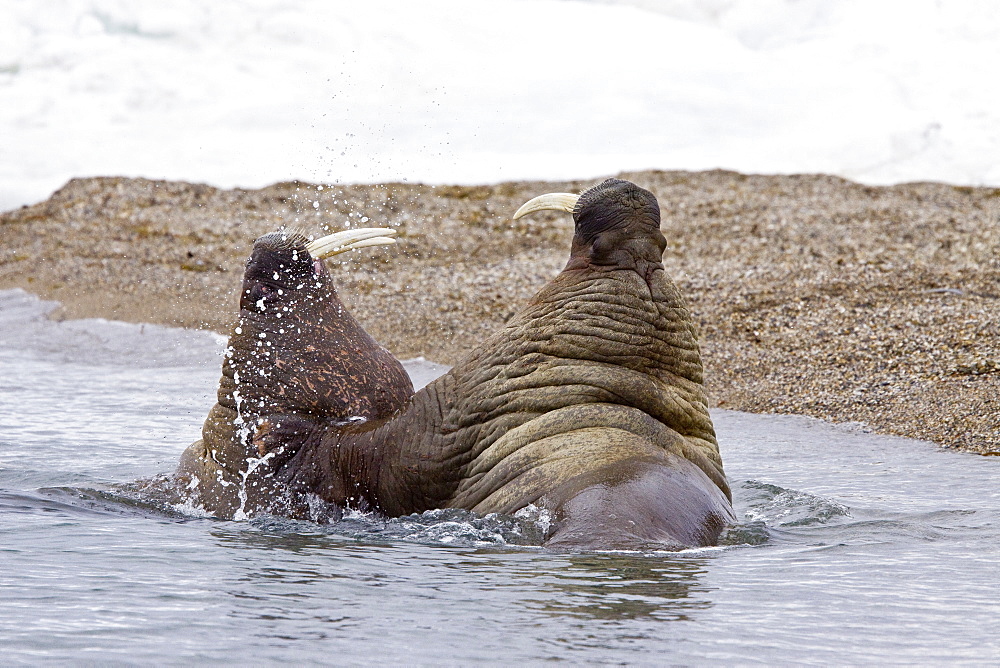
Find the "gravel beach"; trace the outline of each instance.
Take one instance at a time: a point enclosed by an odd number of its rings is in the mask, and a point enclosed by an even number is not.
[[[752,176],[729,172],[644,172],[619,174],[656,193],[668,242],[663,264],[686,296],[699,326],[709,394],[715,406],[751,412],[801,414],[838,422],[858,422],[877,432],[930,440],[942,446],[986,453],[1000,451],[1000,190],[924,183],[872,188],[827,175]],[[579,192],[600,181],[523,182],[484,186],[278,184],[258,190],[227,190],[196,184],[124,178],[75,178],[44,202],[0,214],[0,288],[19,287],[62,304],[53,318],[93,317],[209,329],[226,334],[235,320],[243,264],[256,237],[283,226],[318,235],[350,226],[392,226],[400,233],[396,247],[365,249],[329,261],[342,298],[360,322],[399,358],[420,356],[449,365],[499,326],[564,265],[572,233],[572,217],[548,212],[512,222],[511,215],[526,199],[549,191]]]

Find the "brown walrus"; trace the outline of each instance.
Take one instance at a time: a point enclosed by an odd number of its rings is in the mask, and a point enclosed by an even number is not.
[[[659,229],[660,211],[654,195],[629,182],[611,179],[577,196],[564,194],[536,197],[514,216],[551,208],[573,212],[576,226],[568,265],[505,326],[475,349],[451,371],[415,394],[395,416],[355,424],[299,413],[276,414],[265,419],[253,437],[263,461],[250,477],[340,506],[361,504],[391,517],[438,508],[461,508],[483,513],[513,513],[532,504],[550,512],[553,521],[546,544],[590,548],[677,547],[714,545],[723,527],[735,519],[703,387],[701,362],[695,329],[680,292],[667,277],[661,262],[666,241]]]
[[[361,247],[392,242],[393,230],[369,228],[332,234],[310,243],[304,235],[277,231],[257,239],[247,263],[241,292],[239,321],[229,338],[217,400],[203,426],[202,437],[184,452],[173,484],[187,501],[220,518],[240,518],[263,512],[305,517],[332,510],[313,503],[307,497],[287,494],[284,485],[277,489],[266,480],[247,481],[247,474],[259,463],[256,449],[249,439],[263,417],[277,412],[337,423],[385,418],[402,406],[414,392],[411,381],[400,363],[362,328],[340,301],[322,258]]]

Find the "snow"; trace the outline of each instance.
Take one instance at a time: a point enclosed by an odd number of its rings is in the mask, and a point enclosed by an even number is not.
[[[0,211],[43,199],[74,176],[123,175],[205,182],[224,187],[258,187],[292,178],[325,183],[400,180],[439,183],[473,183],[520,179],[590,178],[635,169],[729,169],[760,173],[826,172],[874,184],[921,180],[1000,185],[1000,13],[987,1],[789,0],[452,0],[281,1],[0,0]]]

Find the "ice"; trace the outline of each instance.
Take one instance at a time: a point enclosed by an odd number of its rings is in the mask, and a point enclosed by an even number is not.
[[[726,168],[749,172],[828,172],[875,184],[925,179],[1000,186],[1000,87],[992,84],[1000,57],[1000,15],[992,2],[916,0],[900,3],[847,0],[672,0],[570,1],[453,0],[285,3],[278,0],[150,3],[115,0],[0,0],[0,210],[44,199],[71,177],[98,175],[146,176],[253,188],[292,178],[324,183],[402,180],[447,183],[493,182],[510,179],[586,178],[643,168],[680,169]]]

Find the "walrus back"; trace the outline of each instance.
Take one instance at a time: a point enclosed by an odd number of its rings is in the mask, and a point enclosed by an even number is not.
[[[592,480],[625,482],[612,472],[644,467],[688,471],[682,478],[699,492],[689,498],[701,498],[683,536],[675,537],[675,542],[686,540],[706,526],[721,526],[732,519],[726,480],[702,384],[702,369],[695,330],[678,291],[660,269],[648,281],[631,271],[600,272],[597,276],[565,271],[541,291],[527,308],[445,376],[415,396],[411,410],[383,428],[385,439],[404,441],[421,434],[400,453],[406,467],[419,469],[411,484],[433,481],[437,489],[413,496],[428,507],[443,505],[477,511],[511,513],[532,503],[562,510]],[[383,506],[392,514],[426,509],[394,503],[392,490],[385,490]],[[447,479],[455,481],[446,498],[433,498]],[[437,420],[437,428],[414,428],[412,423],[428,419]],[[668,479],[667,475],[643,473],[641,480]],[[673,485],[679,495],[685,485]]]

